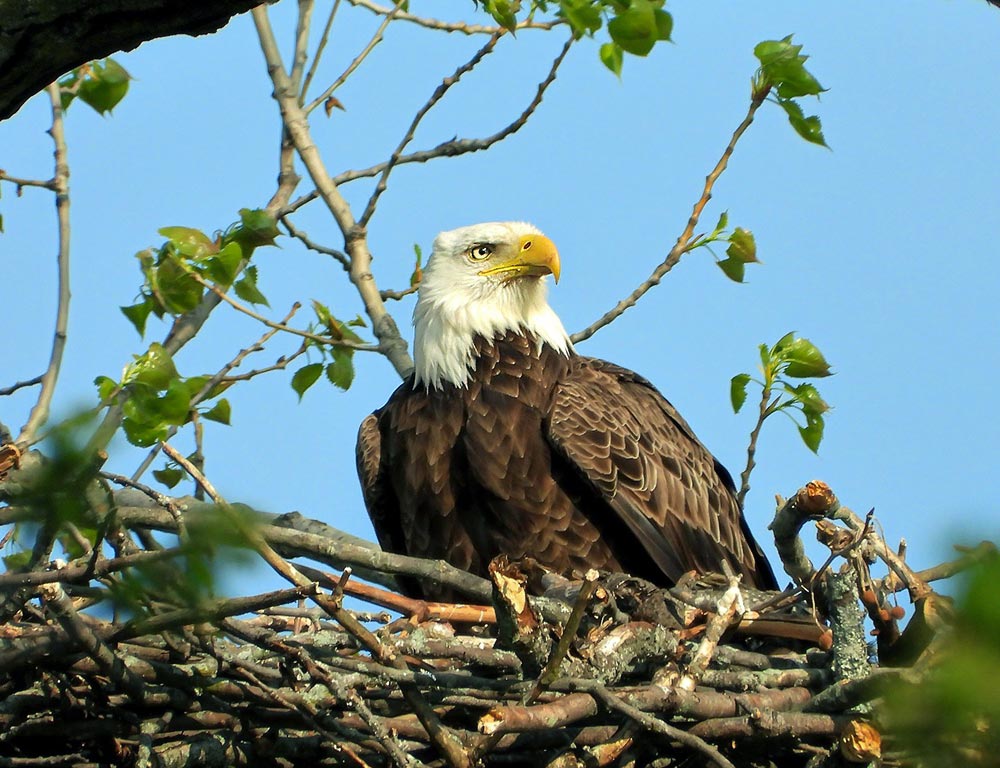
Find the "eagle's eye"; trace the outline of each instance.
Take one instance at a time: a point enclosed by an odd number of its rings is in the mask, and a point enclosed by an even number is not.
[[[494,246],[487,244],[475,244],[468,251],[469,258],[475,261],[481,261],[490,257],[494,252]]]

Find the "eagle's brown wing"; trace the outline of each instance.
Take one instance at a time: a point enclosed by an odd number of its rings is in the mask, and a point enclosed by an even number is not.
[[[633,372],[593,358],[576,358],[573,368],[557,387],[547,427],[549,442],[600,494],[670,581],[675,581],[688,570],[719,572],[724,559],[756,587],[775,588],[774,574],[746,526],[728,474],[700,442],[670,403],[647,381]]]
[[[356,446],[356,457],[358,473],[365,503],[382,550],[397,552],[402,551],[402,536],[399,530],[399,516],[391,485],[388,481],[386,468],[382,460],[382,441],[377,413],[372,413],[363,420],[359,428]]]

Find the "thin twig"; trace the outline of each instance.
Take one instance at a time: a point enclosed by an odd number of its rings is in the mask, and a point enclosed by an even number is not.
[[[755,454],[760,433],[763,425],[777,401],[771,402],[771,387],[763,386],[757,422],[751,432],[747,449],[747,461],[745,467],[740,476],[741,485],[737,496],[737,500],[741,508],[744,506],[745,499],[750,489],[750,477],[755,466]]]
[[[359,220],[359,226],[365,227],[374,213],[379,199],[386,189],[388,177],[398,162],[405,148],[413,139],[417,128],[423,119],[443,97],[451,87],[459,82],[462,76],[473,70],[486,56],[493,52],[503,33],[502,31],[496,33],[466,62],[457,68],[452,75],[444,78],[424,105],[418,110],[406,132],[386,164]]]
[[[352,61],[341,75],[321,94],[303,109],[306,115],[310,114],[317,107],[328,100],[332,95],[353,73],[383,39],[385,30],[406,0],[397,0],[395,7],[388,12],[371,38],[362,50]]]
[[[39,180],[20,178],[11,175],[0,169],[0,182],[5,181],[14,184],[17,188],[17,195],[20,196],[24,187],[34,187],[47,189],[53,191],[57,191],[57,181],[55,178],[47,180]]]
[[[502,31],[502,27],[466,23],[462,22],[449,22],[427,17],[422,17],[403,12],[395,14],[397,19],[413,23],[425,28],[449,32],[456,32],[468,35],[481,34],[495,34]],[[517,24],[515,30],[528,29],[548,30],[565,23],[560,20],[548,22],[537,22],[529,18]],[[392,12],[392,9],[380,6],[371,0],[349,0],[355,7],[362,7],[380,15],[386,15]]]
[[[608,325],[637,303],[640,298],[660,281],[680,260],[687,250],[703,210],[711,198],[714,184],[726,169],[729,160],[739,140],[752,123],[756,112],[767,96],[767,90],[753,95],[746,116],[734,132],[731,139],[713,170],[706,178],[701,196],[695,204],[685,228],[663,262],[652,271],[651,276],[611,310],[585,329],[572,334],[571,339],[575,344],[591,337],[599,330]]]
[[[408,288],[400,291],[399,290],[385,289],[380,292],[383,299],[386,300],[400,300],[419,291],[420,283],[418,282]]]
[[[311,340],[329,346],[350,348],[359,351],[376,352],[381,351],[380,346],[356,342],[346,339],[335,339],[294,328],[287,325],[270,320],[235,300],[219,288],[196,273],[191,273],[191,278],[217,295],[225,302],[237,310],[260,322],[270,328]]]
[[[338,10],[340,6],[341,0],[334,0],[322,34],[315,53],[312,62],[301,87],[299,97],[299,105],[303,104],[310,85],[314,77],[323,53],[327,44],[332,26]]]
[[[311,240],[306,232],[298,229],[292,224],[288,216],[283,216],[279,219],[284,225],[288,231],[289,235],[299,240],[310,250],[335,258],[343,267],[347,271],[351,270],[349,260],[346,254],[339,250],[320,245]]]
[[[58,85],[52,82],[46,89],[50,99],[52,118],[50,133],[54,143],[55,174],[53,179],[58,225],[58,297],[56,324],[48,367],[42,377],[41,390],[36,403],[16,442],[26,446],[33,442],[39,429],[48,418],[67,338],[70,295],[70,267],[69,170],[61,98]]]
[[[301,87],[301,83],[308,54],[308,40],[311,23],[311,17],[315,0],[298,0],[298,9],[292,69],[290,75],[292,82],[297,90]]]
[[[169,457],[186,471],[192,478],[209,496],[215,503],[221,506],[225,506],[226,502],[217,491],[208,479],[202,474],[194,464],[166,442],[161,440],[160,445],[162,449]]]
[[[34,378],[18,382],[6,388],[0,388],[0,397],[4,396],[8,396],[21,389],[41,384],[43,380],[43,375],[39,375]]]
[[[398,166],[411,163],[424,163],[437,158],[452,157],[485,150],[515,133],[523,127],[539,106],[547,89],[556,78],[558,70],[574,41],[573,38],[569,38],[553,62],[547,75],[539,84],[533,99],[517,118],[499,131],[487,137],[470,139],[466,138],[454,139],[442,143],[430,149],[418,151],[399,157],[394,165]],[[389,160],[364,169],[345,171],[332,178],[332,182],[338,186],[363,178],[373,178],[384,172],[389,164]],[[316,189],[291,202],[281,211],[282,215],[289,215],[320,196]]]

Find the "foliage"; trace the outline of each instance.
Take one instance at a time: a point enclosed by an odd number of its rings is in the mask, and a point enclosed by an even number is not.
[[[805,140],[826,147],[820,120],[816,115],[806,117],[801,106],[795,99],[805,96],[817,96],[825,90],[804,65],[809,57],[801,54],[802,45],[793,45],[791,34],[781,40],[762,41],[755,46],[754,52],[761,65],[753,80],[752,87],[755,98],[763,99],[769,94],[773,94],[775,102],[784,110],[793,129]]]
[[[100,114],[110,113],[127,94],[131,77],[127,71],[111,57],[101,61],[94,61],[77,68],[68,75],[58,81],[62,106],[65,111],[77,97]]]
[[[1000,697],[996,694],[1000,683],[1000,604],[996,597],[997,585],[1000,581],[1000,558],[994,557],[974,568],[970,574],[963,594],[959,599],[953,628],[927,660],[932,666],[930,674],[919,683],[902,682],[889,691],[884,717],[898,735],[900,747],[909,753],[915,765],[942,768],[994,765],[1000,750]]]
[[[830,408],[821,397],[815,385],[807,382],[793,383],[787,379],[822,378],[833,374],[821,351],[813,343],[790,332],[769,348],[765,343],[759,346],[762,379],[753,378],[749,373],[736,374],[731,381],[731,401],[734,412],[738,413],[746,401],[748,384],[752,381],[760,386],[762,391],[760,411],[756,432],[766,419],[777,413],[783,413],[794,419],[791,414],[798,411],[804,419],[805,424],[796,423],[803,442],[814,452],[818,451],[824,432],[824,415]]]

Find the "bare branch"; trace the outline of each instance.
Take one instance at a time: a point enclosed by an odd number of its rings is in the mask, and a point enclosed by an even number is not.
[[[346,254],[339,250],[320,245],[314,242],[309,238],[307,233],[296,228],[291,222],[288,216],[282,216],[280,219],[288,231],[289,235],[299,240],[309,249],[322,254],[331,256],[341,263],[346,272],[350,270],[350,263]]]
[[[290,76],[295,88],[300,89],[307,57],[307,47],[312,14],[315,0],[298,0],[298,11],[292,68]]]
[[[34,386],[42,383],[43,379],[43,375],[39,375],[34,378],[18,382],[6,388],[0,388],[0,397],[4,396],[8,396],[23,388]]]
[[[394,8],[389,11],[369,41],[338,78],[320,95],[304,108],[304,112],[308,115],[317,107],[328,100],[332,95],[353,73],[383,39],[385,30],[403,4],[406,0],[398,0]]]
[[[299,95],[299,103],[303,104],[304,100],[319,64],[329,38],[329,35],[338,10],[340,6],[341,0],[334,0],[321,37],[308,72],[305,77]]]
[[[384,289],[380,293],[384,300],[400,300],[415,293],[419,290],[420,283],[418,282],[408,288],[403,290]]]
[[[399,144],[386,164],[359,220],[359,226],[365,227],[374,213],[380,197],[387,187],[388,176],[399,161],[404,149],[414,137],[415,131],[424,117],[441,99],[453,85],[457,84],[463,75],[471,71],[488,55],[492,52],[504,32],[495,33],[466,63],[459,66],[451,76],[445,78],[432,94],[426,103],[419,109]]]
[[[281,113],[283,122],[313,182],[345,238],[345,248],[351,264],[350,278],[360,295],[371,320],[374,332],[379,341],[379,347],[402,377],[408,376],[413,367],[413,362],[407,351],[407,346],[381,297],[371,269],[372,256],[369,250],[364,229],[358,226],[348,204],[329,175],[310,133],[307,117],[297,102],[297,96],[284,69],[265,7],[259,6],[252,10],[253,17]]]
[[[746,116],[734,132],[730,141],[716,165],[706,179],[701,196],[695,204],[685,228],[665,259],[640,286],[608,312],[588,327],[571,335],[571,339],[575,344],[588,339],[595,333],[612,322],[630,308],[635,305],[642,296],[659,282],[680,260],[687,251],[702,212],[709,201],[715,183],[725,170],[737,143],[753,121],[756,112],[766,97],[766,91],[753,96]]]
[[[215,294],[223,301],[242,313],[260,322],[270,328],[308,339],[326,345],[337,347],[344,347],[360,351],[382,351],[381,346],[355,342],[348,339],[337,339],[312,333],[298,329],[270,320],[232,298],[219,288],[196,273],[191,272],[191,278]]]
[[[51,404],[60,369],[67,336],[70,295],[70,280],[69,259],[70,255],[69,182],[69,172],[62,106],[58,85],[53,83],[47,87],[52,113],[52,125],[50,131],[54,144],[55,173],[53,179],[58,225],[58,300],[54,335],[48,367],[42,377],[41,390],[36,403],[16,442],[27,446],[33,442],[39,429],[48,418]]]
[[[53,191],[57,191],[57,182],[55,178],[47,180],[38,180],[21,178],[13,176],[0,169],[0,182],[5,181],[12,183],[17,187],[16,195],[21,196],[24,187],[35,187],[47,189]]]
[[[504,30],[500,27],[472,24],[461,22],[448,22],[426,17],[417,16],[407,13],[397,13],[396,18],[413,23],[425,28],[449,32],[456,32],[468,35],[483,34],[495,34]],[[548,30],[565,23],[559,20],[548,22],[536,22],[529,18],[517,24],[516,30],[531,29]],[[392,9],[381,6],[370,0],[349,0],[353,6],[365,8],[379,15],[388,15]]]

